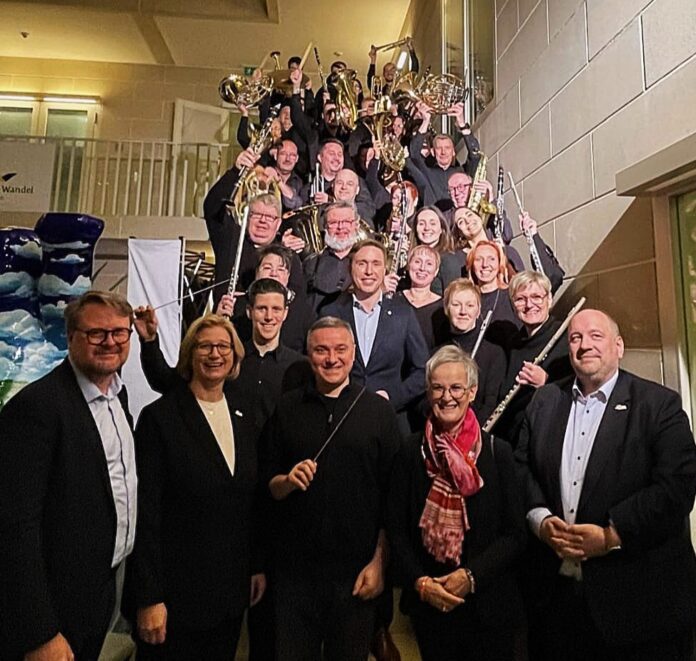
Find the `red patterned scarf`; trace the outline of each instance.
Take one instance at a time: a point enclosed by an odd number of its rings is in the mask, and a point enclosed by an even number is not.
[[[478,492],[483,485],[483,481],[476,467],[476,462],[480,452],[482,442],[480,425],[470,407],[455,438],[447,433],[435,434],[431,417],[427,420],[422,448],[427,474],[433,480],[419,524],[425,549],[439,562],[459,564],[465,531],[469,529],[465,498]]]

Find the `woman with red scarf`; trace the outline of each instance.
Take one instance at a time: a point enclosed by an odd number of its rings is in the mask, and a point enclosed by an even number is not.
[[[450,661],[474,659],[478,661],[504,661],[514,659],[514,639],[520,623],[521,601],[512,568],[525,547],[526,527],[510,446],[482,431],[470,405],[477,392],[478,372],[475,362],[459,346],[449,345],[437,351],[426,365],[427,394],[431,409],[422,438],[416,437],[404,446],[397,462],[388,504],[388,529],[396,575],[403,588],[401,607],[411,618],[423,661]]]

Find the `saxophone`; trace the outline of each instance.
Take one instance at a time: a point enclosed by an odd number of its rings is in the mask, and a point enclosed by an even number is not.
[[[472,182],[472,186],[469,200],[466,207],[478,214],[483,213],[488,214],[492,214],[496,213],[496,206],[487,199],[482,191],[476,190],[476,184],[486,180],[487,168],[487,158],[485,154],[481,153],[479,162]]]

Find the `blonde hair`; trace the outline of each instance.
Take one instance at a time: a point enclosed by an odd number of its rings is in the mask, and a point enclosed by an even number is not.
[[[133,324],[134,316],[133,309],[125,297],[117,293],[96,290],[92,290],[85,293],[79,297],[70,301],[66,307],[64,313],[64,318],[67,335],[71,335],[77,328],[82,310],[88,305],[100,305],[112,308],[120,315],[129,318],[129,325]]]
[[[441,257],[438,251],[434,248],[430,246],[424,244],[420,244],[411,248],[408,254],[407,261],[407,265],[410,264],[412,258],[419,254],[424,253],[435,260],[437,269],[439,271],[441,263]]]
[[[511,300],[515,297],[518,291],[531,285],[536,284],[544,290],[548,296],[552,296],[550,279],[545,274],[535,271],[522,271],[514,275],[509,284],[509,289],[508,293]]]
[[[432,375],[433,371],[443,364],[454,363],[460,363],[465,367],[467,376],[467,387],[471,388],[478,385],[478,368],[476,362],[469,354],[456,344],[448,344],[437,350],[426,363],[426,371],[425,376],[427,388],[430,388],[432,381]]]
[[[231,381],[238,377],[241,365],[245,352],[242,344],[232,323],[224,317],[214,314],[208,314],[195,320],[188,329],[186,334],[181,344],[177,369],[178,373],[188,382],[192,380],[193,372],[192,368],[193,354],[196,347],[198,333],[208,328],[222,328],[228,333],[232,347],[234,359],[232,368],[227,377]]]
[[[450,282],[446,288],[443,295],[443,302],[445,310],[447,311],[450,301],[455,294],[466,291],[474,294],[480,307],[481,301],[481,296],[478,288],[469,278],[459,278]]]

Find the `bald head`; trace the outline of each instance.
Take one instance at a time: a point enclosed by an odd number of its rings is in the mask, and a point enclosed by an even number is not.
[[[338,201],[354,202],[359,190],[359,179],[354,171],[347,169],[342,169],[337,174],[334,181],[333,188],[334,197]]]
[[[570,360],[583,393],[587,395],[604,385],[618,370],[620,361],[624,353],[624,345],[617,323],[607,314],[599,310],[585,309],[577,313],[572,319],[568,328],[568,336]]]

